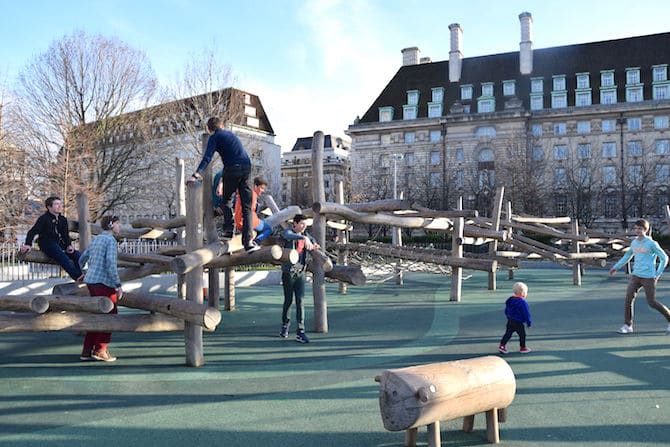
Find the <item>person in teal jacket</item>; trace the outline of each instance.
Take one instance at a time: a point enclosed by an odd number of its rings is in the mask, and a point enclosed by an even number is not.
[[[646,235],[649,230],[649,222],[641,218],[633,224],[636,237],[631,243],[630,249],[624,255],[609,271],[610,275],[614,276],[617,270],[634,258],[633,270],[628,282],[625,299],[625,307],[624,324],[617,333],[626,334],[633,333],[634,301],[640,288],[644,288],[647,302],[650,307],[655,309],[665,317],[668,322],[668,326],[666,330],[666,335],[670,334],[670,310],[656,300],[656,284],[668,263],[668,257],[663,249],[651,237]]]

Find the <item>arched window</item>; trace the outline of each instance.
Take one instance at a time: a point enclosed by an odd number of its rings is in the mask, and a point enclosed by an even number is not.
[[[490,189],[494,188],[495,182],[494,151],[489,148],[484,148],[480,150],[478,158],[478,177],[479,187],[482,189]]]

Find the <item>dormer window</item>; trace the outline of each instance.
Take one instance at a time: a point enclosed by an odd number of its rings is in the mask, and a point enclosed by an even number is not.
[[[589,74],[587,73],[581,73],[577,75],[576,79],[577,83],[577,89],[586,89],[590,88],[590,81]]]
[[[431,89],[432,95],[432,102],[439,102],[439,103],[443,102],[444,94],[444,88],[442,87],[436,87],[438,88],[433,88]]]
[[[543,78],[531,78],[531,93],[543,93]]]
[[[614,71],[612,70],[604,70],[606,71],[601,71],[601,87],[612,87],[615,85],[614,82]]]
[[[481,96],[484,97],[492,97],[493,95],[493,83],[482,83],[481,88]]]
[[[656,65],[652,67],[652,71],[653,81],[656,82],[663,81],[667,81],[667,64],[663,64],[665,65]]]
[[[471,100],[473,96],[473,89],[472,85],[464,85],[462,86],[461,87],[461,100]]]
[[[515,94],[515,88],[516,82],[513,80],[509,80],[507,81],[503,81],[503,95],[506,96],[514,96]]]
[[[380,107],[379,110],[379,122],[389,122],[393,120],[393,107]]]
[[[565,91],[566,89],[566,82],[565,75],[555,75],[552,77],[553,83],[553,91]]]
[[[410,90],[408,91],[407,92],[407,105],[418,105],[419,97],[419,91],[417,90]]]
[[[627,85],[635,84],[639,84],[640,82],[640,71],[639,67],[635,67],[637,68],[627,68],[626,71],[626,81]]]

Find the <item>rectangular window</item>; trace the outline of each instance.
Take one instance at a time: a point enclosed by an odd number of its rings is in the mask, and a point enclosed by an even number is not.
[[[541,145],[537,145],[533,147],[533,151],[532,156],[534,161],[540,161],[544,159],[544,155],[543,148]]]
[[[656,155],[669,155],[670,153],[670,140],[666,139],[660,139],[655,141],[655,151]]]
[[[591,122],[589,121],[578,121],[577,124],[577,133],[580,134],[587,134],[591,132]]]
[[[635,185],[641,185],[642,183],[642,166],[640,165],[631,165],[629,166],[628,167],[628,178],[629,182]]]
[[[590,81],[589,74],[578,74],[576,78],[576,83],[577,89],[586,89],[590,88]]]
[[[654,85],[653,88],[653,99],[656,100],[663,100],[670,99],[670,84],[665,84],[667,85]]]
[[[601,71],[601,87],[609,87],[614,86],[614,71]]]
[[[588,143],[577,144],[577,150],[578,158],[581,159],[587,159],[591,158],[591,145]]]
[[[439,104],[429,104],[428,107],[428,116],[429,118],[433,118],[440,117],[442,114],[442,105],[441,103]]]
[[[432,95],[432,102],[439,102],[439,103],[443,102],[444,94],[444,88],[442,87],[436,87],[438,88],[433,88],[431,89]]]
[[[567,180],[566,169],[561,167],[562,168],[555,168],[555,178],[554,180],[557,186],[564,186],[567,182]]]
[[[567,145],[555,145],[554,148],[554,160],[566,160],[567,158]]]
[[[642,142],[640,141],[629,141],[627,144],[628,152],[628,156],[633,157],[637,157],[642,156],[643,151],[642,148]]]
[[[552,108],[556,109],[557,108],[563,108],[567,107],[567,93],[552,93]]]
[[[653,80],[654,82],[663,81],[667,81],[667,65],[658,65],[652,67]]]
[[[565,135],[567,131],[567,128],[566,123],[554,123],[553,127],[554,131],[554,135]]]
[[[535,137],[541,137],[542,135],[543,129],[541,124],[533,124],[532,127],[532,135]]]
[[[417,90],[410,90],[408,91],[407,92],[407,105],[418,105],[419,95],[419,91]]]
[[[669,127],[670,123],[668,116],[655,116],[654,119],[654,128],[657,129],[664,129]]]
[[[603,183],[607,186],[611,186],[615,185],[617,180],[616,177],[616,168],[613,166],[604,166],[602,169],[603,179]]]
[[[640,69],[638,68],[628,68],[630,69],[626,69],[626,83],[629,84],[639,84],[640,82]]]
[[[615,132],[616,130],[616,120],[612,119],[606,119],[602,120],[602,132],[606,133]]]
[[[543,93],[543,78],[531,78],[531,93]]]
[[[642,127],[641,120],[641,118],[628,118],[627,121],[627,129],[630,131],[640,131]]]
[[[464,104],[463,107],[463,113],[469,114],[471,111],[471,105],[469,104]]]
[[[603,142],[602,145],[602,157],[605,158],[612,158],[616,157],[616,143],[614,142]]]
[[[430,133],[430,142],[435,143],[441,141],[441,131],[439,130],[431,130]]]
[[[576,92],[575,95],[575,104],[577,107],[581,107],[588,106],[592,105],[592,99],[590,90],[585,92]]]
[[[530,97],[530,106],[531,110],[542,110],[543,108],[543,96],[541,95],[534,95]]]
[[[434,166],[439,165],[441,161],[441,155],[439,151],[431,151],[430,154],[430,164]]]
[[[553,76],[553,91],[565,91],[566,89],[566,82],[565,75],[559,75],[557,76]]]
[[[626,90],[626,101],[629,102],[639,102],[643,101],[643,91],[642,87],[627,87]]]
[[[404,135],[404,140],[406,144],[413,144],[415,141],[415,133],[413,132],[405,132]]]
[[[620,198],[614,195],[608,195],[605,197],[604,210],[604,216],[608,218],[613,218],[617,217],[618,213],[620,210],[620,201],[619,203]]]
[[[456,188],[460,189],[463,188],[464,184],[463,180],[464,178],[464,172],[461,170],[457,171],[456,172],[455,180],[456,186]]]
[[[481,95],[484,97],[489,97],[493,96],[493,83],[482,83],[481,90]]]
[[[461,86],[461,99],[464,100],[471,100],[473,95],[473,89],[471,85],[463,85],[465,86]]]
[[[662,164],[660,165],[656,165],[655,171],[656,177],[656,182],[660,184],[667,184],[670,179],[670,165],[666,164]]]
[[[434,188],[440,187],[442,183],[441,178],[441,173],[437,172],[431,172],[430,175],[430,186]]]
[[[379,122],[389,122],[393,120],[393,107],[380,107],[379,110]]]
[[[604,105],[609,105],[616,104],[617,102],[617,91],[614,89],[610,90],[601,90],[600,95],[600,103]]]
[[[559,195],[555,196],[555,214],[558,216],[563,216],[567,215],[567,197],[564,195]]]
[[[584,187],[589,185],[591,181],[590,174],[590,169],[586,167],[578,167],[576,171],[577,181],[580,186]]]
[[[495,108],[495,101],[491,99],[486,99],[488,100],[479,100],[478,103],[478,113],[490,113],[494,112]]]
[[[515,81],[503,81],[503,95],[506,96],[514,96],[515,94]]]
[[[459,162],[459,163],[464,161],[464,153],[463,148],[457,148],[456,151],[456,161]]]
[[[414,166],[415,164],[415,156],[413,152],[406,152],[404,155],[405,165],[408,166]]]
[[[417,106],[409,105],[404,105],[403,108],[403,120],[413,120],[417,118]]]

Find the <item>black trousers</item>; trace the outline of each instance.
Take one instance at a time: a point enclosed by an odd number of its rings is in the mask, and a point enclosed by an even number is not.
[[[506,331],[501,340],[499,345],[506,345],[515,331],[519,336],[520,346],[521,348],[526,347],[526,335],[525,328],[523,322],[518,321],[507,318]]]
[[[240,200],[242,208],[243,223],[242,238],[243,245],[247,247],[252,239],[252,216],[251,212],[252,194],[252,190],[249,181],[251,167],[246,165],[232,165],[223,169],[223,186],[222,207],[224,220],[223,227],[224,232],[233,230],[234,226],[232,203],[232,196],[237,190],[238,196],[237,200]]]

